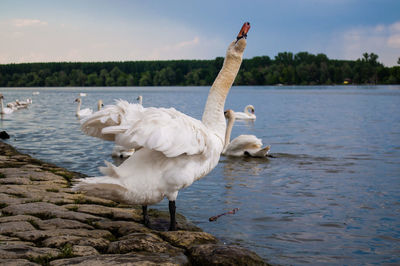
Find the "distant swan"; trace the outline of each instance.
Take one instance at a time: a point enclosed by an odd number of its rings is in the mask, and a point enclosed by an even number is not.
[[[235,112],[235,118],[239,120],[239,119],[244,120],[254,120],[256,119],[255,110],[253,105],[247,105],[244,110],[244,112]]]
[[[270,149],[270,146],[265,146],[267,147],[262,148],[262,141],[253,135],[241,135],[237,137],[231,142],[230,141],[231,133],[233,125],[235,121],[235,114],[232,110],[228,110],[225,112],[225,116],[228,120],[228,123],[225,136],[225,145],[222,154],[224,155],[242,157],[240,156],[262,157],[266,157]]]
[[[130,157],[117,167],[109,163],[100,169],[105,176],[80,179],[74,188],[85,192],[89,195],[97,196],[131,204],[139,204],[143,206],[143,215],[144,223],[148,225],[147,205],[159,203],[166,196],[169,201],[170,223],[169,230],[176,230],[175,203],[179,190],[190,185],[210,172],[218,163],[224,144],[224,137],[226,125],[224,114],[224,106],[226,97],[234,81],[239,69],[246,44],[245,37],[251,24],[245,23],[236,39],[228,47],[223,66],[210,90],[204,111],[202,121],[197,120],[178,111],[173,108],[144,108],[138,104],[131,104],[122,100],[117,101],[115,105],[109,105],[82,121],[81,129],[88,135],[112,141],[127,148],[141,148]]]
[[[86,108],[81,110],[81,106],[82,102],[81,98],[77,98],[76,100],[75,98],[75,102],[79,103],[78,104],[76,111],[76,116],[79,118],[85,117],[91,115],[93,112],[93,110],[89,108]]]
[[[138,104],[142,105],[143,99],[144,98],[140,95],[139,95],[136,100],[138,100]]]
[[[79,96],[82,97],[86,97],[87,95],[87,93],[84,93],[83,92],[79,93]]]
[[[8,107],[4,107],[3,101],[4,97],[1,93],[0,95],[0,106],[1,104],[0,114],[9,114],[13,113],[14,109]]]

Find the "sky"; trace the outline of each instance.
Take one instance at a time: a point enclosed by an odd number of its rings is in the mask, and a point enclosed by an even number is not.
[[[362,57],[363,52],[374,53],[379,56],[378,61],[387,66],[396,66],[400,53],[400,0],[222,0],[204,0],[198,1],[182,0],[0,0],[0,64],[31,62],[72,62],[158,60],[185,59],[212,59],[223,56],[229,43],[234,39],[244,22],[249,21],[251,26],[248,36],[248,43],[244,57],[249,58],[266,55],[273,58],[280,52],[307,52],[315,54],[324,53],[331,59],[340,59],[355,60]]]

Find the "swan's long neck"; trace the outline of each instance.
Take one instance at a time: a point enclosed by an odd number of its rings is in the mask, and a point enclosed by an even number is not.
[[[210,90],[205,107],[202,119],[202,122],[209,128],[215,130],[218,135],[223,139],[225,132],[226,124],[224,114],[224,107],[226,98],[229,91],[232,85],[239,70],[242,60],[242,54],[231,54],[229,48],[222,67],[219,73]]]
[[[2,113],[4,113],[3,98],[0,98],[1,112]]]
[[[225,150],[230,143],[231,134],[232,130],[235,120],[235,118],[231,116],[228,118],[228,122],[225,135],[225,142],[223,150]]]
[[[76,115],[78,115],[81,107],[81,101],[78,101],[78,105],[76,111]]]

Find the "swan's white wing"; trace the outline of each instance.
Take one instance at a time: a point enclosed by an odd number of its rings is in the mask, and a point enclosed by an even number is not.
[[[142,147],[162,152],[166,157],[174,157],[183,154],[191,155],[203,153],[207,147],[207,142],[209,142],[209,130],[198,120],[192,118],[172,108],[167,109],[163,108],[144,108],[140,105],[136,104],[130,104],[124,101],[118,101],[116,105],[106,107],[102,110],[95,113],[84,121],[81,127],[86,134],[107,140],[111,140],[127,148],[133,148],[138,149]]]
[[[224,154],[237,156],[241,156],[246,151],[255,150],[259,150],[262,146],[262,141],[255,136],[253,135],[240,135],[230,142],[230,143],[224,152]]]
[[[91,116],[87,117],[81,121],[81,130],[87,135],[99,138],[110,141],[114,141],[117,134],[123,133],[129,128],[132,123],[135,123],[139,116],[139,113],[143,112],[143,107],[137,104],[129,104],[128,102],[121,100],[117,100],[115,105],[106,105],[103,109],[92,114]],[[111,127],[115,127],[115,131],[119,132],[114,132],[104,133],[103,130],[105,128],[109,128]]]
[[[183,154],[191,155],[204,153],[210,142],[209,136],[210,132],[202,123],[202,122],[184,114],[172,108],[167,109],[163,108],[145,108],[141,118],[128,130],[124,134],[119,136],[122,146],[133,145],[134,148],[145,147],[149,149],[159,151],[168,157],[174,157]]]

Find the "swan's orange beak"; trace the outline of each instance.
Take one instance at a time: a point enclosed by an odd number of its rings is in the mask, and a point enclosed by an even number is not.
[[[249,22],[245,22],[242,27],[237,37],[237,41],[238,40],[242,38],[247,38],[247,34],[250,28],[250,24]]]

